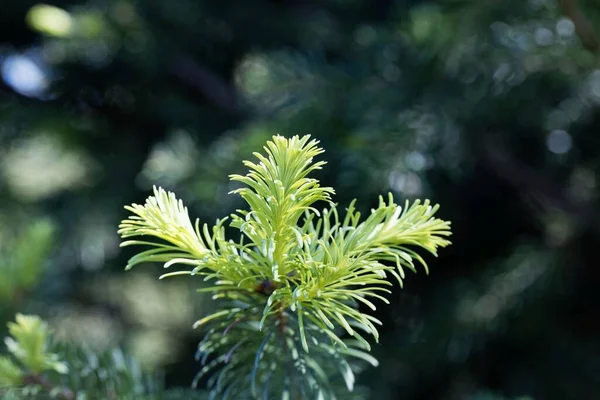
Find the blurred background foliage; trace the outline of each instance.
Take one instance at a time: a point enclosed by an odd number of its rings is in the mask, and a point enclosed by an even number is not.
[[[431,264],[431,276],[412,276],[376,315],[383,323],[381,343],[372,351],[382,365],[360,375],[374,399],[545,399],[600,398],[599,254],[598,177],[600,170],[600,9],[593,0],[331,0],[311,1],[289,0],[116,0],[62,1],[3,0],[0,16],[0,335],[16,312],[41,314],[60,338],[101,352],[120,345],[146,368],[164,370],[167,387],[188,386],[199,367],[193,357],[201,333],[191,329],[194,320],[213,306],[192,290],[201,283],[186,278],[157,282],[158,270],[148,265],[126,275],[123,271],[129,252],[119,250],[116,230],[126,204],[145,200],[153,183],[177,192],[201,220],[210,222],[242,205],[240,199],[229,195],[228,174],[244,172],[241,162],[273,135],[312,134],[323,142],[329,166],[318,178],[337,189],[336,201],[344,205],[357,196],[362,204],[376,204],[377,194],[391,190],[400,198],[429,198],[442,205],[441,217],[453,221],[453,245]]]

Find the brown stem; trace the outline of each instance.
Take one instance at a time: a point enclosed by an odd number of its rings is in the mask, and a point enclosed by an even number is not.
[[[584,47],[594,53],[598,53],[600,49],[600,41],[593,25],[580,8],[577,0],[559,0],[558,2],[562,12],[565,16],[572,20],[575,27],[575,31]]]
[[[75,396],[74,392],[67,388],[60,388],[52,384],[44,377],[40,375],[28,375],[23,378],[23,385],[30,385],[32,384],[41,386],[45,391],[50,392],[58,388],[60,389],[60,391],[57,398],[63,400],[74,400]]]

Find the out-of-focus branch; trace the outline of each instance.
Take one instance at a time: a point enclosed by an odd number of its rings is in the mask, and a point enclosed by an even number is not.
[[[578,0],[559,0],[558,2],[562,12],[565,16],[572,20],[575,27],[575,31],[584,47],[590,51],[596,53],[600,52],[600,41],[594,27],[579,6]]]
[[[576,220],[580,227],[594,227],[598,233],[600,230],[600,217],[593,207],[586,203],[573,199],[569,196],[559,187],[540,173],[517,160],[512,157],[496,143],[487,142],[484,146],[484,163],[499,177],[523,193],[532,194],[568,214]]]
[[[207,99],[225,111],[241,117],[243,113],[239,96],[236,91],[234,86],[221,77],[216,74],[187,56],[181,55],[176,55],[171,63],[171,72],[184,84],[200,92]]]

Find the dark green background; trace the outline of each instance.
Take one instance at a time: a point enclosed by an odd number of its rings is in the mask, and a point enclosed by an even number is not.
[[[37,313],[47,319],[62,338],[100,348],[121,345],[149,368],[165,369],[168,385],[188,385],[199,368],[192,357],[201,334],[190,329],[194,321],[213,307],[208,299],[193,294],[200,283],[188,278],[157,282],[160,267],[142,266],[127,274],[123,269],[133,250],[118,249],[117,224],[127,215],[122,205],[144,201],[154,183],[176,192],[189,205],[192,216],[210,222],[243,205],[237,197],[229,195],[228,174],[244,172],[241,162],[273,135],[311,134],[321,140],[329,163],[318,177],[335,188],[340,205],[356,197],[363,212],[376,204],[378,194],[393,191],[398,198],[428,198],[441,205],[440,216],[453,222],[453,245],[430,262],[431,274],[412,275],[375,313],[384,323],[380,342],[372,351],[382,364],[359,377],[376,399],[454,399],[528,396],[534,399],[600,399],[599,236],[598,195],[600,106],[600,75],[594,26],[599,26],[594,1],[511,0],[497,1],[325,0],[319,1],[283,0],[105,0],[48,2],[64,10],[61,36],[44,33],[44,29],[57,15],[26,18],[35,0],[2,0],[0,16],[0,327],[20,312]]]

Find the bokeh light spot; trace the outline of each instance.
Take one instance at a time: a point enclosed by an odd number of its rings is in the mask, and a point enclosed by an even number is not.
[[[49,86],[48,78],[42,68],[32,61],[29,57],[21,55],[11,55],[6,58],[2,64],[2,74],[4,81],[20,94],[31,97],[38,97],[42,95]]]
[[[554,130],[548,135],[547,140],[547,146],[550,151],[556,154],[564,154],[570,151],[572,144],[572,139],[570,134],[563,130]]]
[[[67,37],[72,33],[73,27],[73,21],[71,15],[63,9],[53,6],[45,4],[38,4],[30,9],[26,17],[27,22],[31,28],[46,35],[60,37]]]
[[[556,26],[556,30],[559,36],[569,37],[573,35],[575,31],[575,27],[573,23],[570,19],[566,18],[562,18],[557,22]]]

